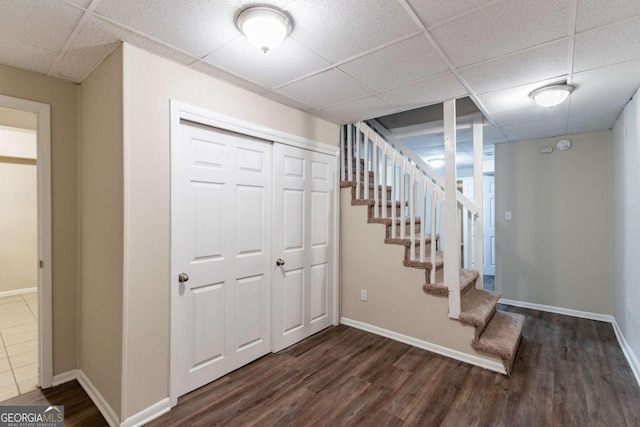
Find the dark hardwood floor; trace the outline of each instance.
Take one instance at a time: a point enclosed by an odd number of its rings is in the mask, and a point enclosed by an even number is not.
[[[40,389],[0,402],[0,406],[16,405],[25,406],[63,405],[65,414],[65,427],[80,426],[109,426],[99,411],[77,381],[72,381],[61,385],[44,390]]]
[[[279,353],[269,355],[181,398],[177,407],[153,422],[150,426],[343,425],[375,426],[400,425],[431,426],[640,426],[640,390],[618,344],[610,324],[518,308],[499,306],[503,310],[521,313],[527,316],[522,342],[511,377],[506,377],[368,333],[344,326],[333,327]],[[54,393],[43,397],[52,403],[65,404],[68,425],[105,425],[76,382],[40,393]]]

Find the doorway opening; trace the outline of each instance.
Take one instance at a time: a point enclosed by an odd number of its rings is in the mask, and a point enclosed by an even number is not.
[[[52,382],[51,262],[50,165],[50,111],[48,105],[0,95],[0,212],[0,326],[0,402],[34,390],[38,387],[50,387]]]

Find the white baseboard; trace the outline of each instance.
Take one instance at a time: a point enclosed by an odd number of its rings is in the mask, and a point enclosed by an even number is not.
[[[539,304],[520,301],[512,300],[502,298],[497,302],[502,304],[519,307],[560,314],[569,316],[611,323],[614,321],[614,317],[611,315],[582,311],[558,307]]]
[[[99,410],[107,422],[112,427],[116,427],[120,426],[119,418],[115,412],[93,384],[81,369],[78,372],[77,379],[85,391]]]
[[[628,362],[638,384],[640,387],[640,364],[632,348],[628,344],[623,334],[618,325],[616,320],[614,319],[613,323],[613,328],[621,348]]]
[[[166,398],[154,404],[134,415],[126,419],[124,422],[120,423],[118,417],[110,406],[84,373],[80,369],[76,369],[53,376],[53,386],[60,385],[75,380],[77,380],[99,410],[110,426],[129,427],[138,427],[151,421],[170,411],[171,408],[169,398]]]
[[[141,426],[153,420],[170,411],[171,409],[169,398],[165,398],[132,416],[126,419],[121,425],[121,427],[136,427]]]
[[[34,287],[30,288],[26,288],[0,292],[0,298],[12,296],[17,295],[26,294],[30,293],[37,292],[37,287]]]
[[[362,322],[342,317],[341,322],[342,324],[366,331],[432,352],[479,367],[503,374],[507,373],[502,363],[486,359],[466,353],[455,350],[405,335]]]
[[[52,386],[57,386],[77,379],[79,370],[75,369],[70,371],[69,371],[59,374],[58,374],[53,377]]]

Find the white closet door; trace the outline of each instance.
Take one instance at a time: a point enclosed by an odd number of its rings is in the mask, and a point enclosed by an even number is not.
[[[278,351],[299,341],[331,325],[333,318],[334,282],[334,253],[333,224],[334,158],[328,155],[275,143],[274,150],[274,257],[284,261],[284,265],[275,265],[273,301],[273,331],[274,351]]]
[[[271,351],[271,280],[273,261],[271,254],[272,194],[272,145],[268,142],[213,128],[182,122],[179,139],[172,165],[172,245],[173,249],[172,308],[172,388],[172,396],[179,396],[210,382]],[[185,273],[180,281],[178,273]]]

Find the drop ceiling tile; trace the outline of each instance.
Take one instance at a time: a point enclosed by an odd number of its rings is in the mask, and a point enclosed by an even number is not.
[[[485,8],[475,13],[459,18],[431,31],[432,35],[456,67],[462,67],[531,47],[567,36],[569,0],[508,0]]]
[[[96,62],[89,58],[78,57],[68,54],[63,57],[53,73],[56,76],[79,83],[89,76],[94,69],[99,65],[101,61]]]
[[[56,58],[56,53],[37,46],[32,45],[25,42],[4,36],[0,34],[0,63],[9,66],[33,71],[43,73],[47,73]]]
[[[276,92],[270,91],[262,94],[262,96],[277,102],[284,105],[303,111],[307,111],[311,109],[311,107],[307,105],[303,104],[292,99],[282,95]]]
[[[485,126],[483,132],[483,142],[485,147],[493,145],[499,143],[506,142],[506,141],[501,131],[496,126],[490,125],[492,126]]]
[[[123,41],[140,48],[151,52],[185,65],[189,65],[195,62],[196,59],[185,54],[148,38],[109,22],[101,18],[91,16],[75,38],[68,51],[70,55],[87,59],[93,62],[99,63],[107,56]]]
[[[229,0],[203,1],[197,0],[184,0],[180,1],[170,0],[102,0],[97,7],[96,12],[118,23],[149,36],[157,40],[180,49],[196,57],[201,58],[228,42],[239,34],[235,24],[235,16],[239,8],[236,2]]]
[[[575,74],[573,79],[576,89],[571,96],[569,110],[569,129],[572,133],[586,131],[610,129],[624,107],[638,89],[640,85],[640,60],[629,62],[608,67]]]
[[[315,0],[294,2],[288,9],[294,21],[294,28],[291,36],[315,52],[333,62],[347,59],[357,54],[408,35],[419,29],[398,1],[362,0],[352,1]]]
[[[391,104],[384,100],[376,96],[370,96],[326,108],[321,110],[339,119],[340,123],[348,123],[375,118],[398,112],[399,110]]]
[[[290,5],[297,0],[274,0],[260,1],[258,2],[254,0],[235,0],[235,2],[238,6],[239,10],[246,7],[253,6],[258,4],[263,5],[271,5],[284,10]]]
[[[535,105],[529,107],[492,113],[492,117],[498,126],[504,126],[529,121],[559,120],[563,118],[566,119],[569,108],[569,101],[552,108],[548,108]]]
[[[501,128],[505,135],[510,141],[531,140],[563,135],[566,133],[566,118],[562,119],[547,121],[534,121],[519,123],[501,127]]]
[[[376,91],[380,91],[400,86],[404,84],[423,79],[448,71],[448,67],[440,58],[437,53],[422,34],[379,50],[349,62],[338,67],[366,86]]]
[[[574,72],[578,72],[621,62],[640,58],[640,16],[638,17],[578,35],[575,40]]]
[[[430,105],[450,99],[458,98],[467,94],[466,90],[452,72],[444,75],[414,83],[409,85],[383,92],[382,96],[404,110],[414,109],[423,106]]]
[[[434,0],[430,1],[418,0],[408,0],[409,5],[418,16],[424,25],[428,27],[466,13],[471,10],[480,8],[495,2],[495,0]]]
[[[640,15],[640,2],[637,0],[609,0],[605,1],[583,0],[578,0],[576,22],[576,33],[578,33],[601,26],[613,23],[636,15]]]
[[[258,94],[261,94],[267,91],[264,87],[244,79],[219,68],[204,62],[197,62],[190,67],[193,68],[205,74],[220,80],[222,80],[234,85]]]
[[[491,115],[498,112],[513,110],[530,107],[534,107],[538,105],[528,96],[532,91],[541,87],[555,84],[566,83],[568,76],[565,76],[554,79],[546,80],[521,86],[511,88],[478,96],[479,99]]]
[[[204,61],[223,68],[269,88],[280,85],[328,66],[331,64],[293,39],[287,38],[282,45],[272,51],[265,53],[250,44],[244,36],[239,36],[203,59]]]
[[[0,14],[0,34],[9,35],[32,44],[38,45],[51,50],[59,51],[64,45],[83,15],[83,11],[56,0],[41,0],[35,1],[13,0],[3,0],[1,4],[2,10]]]
[[[335,124],[341,124],[341,122],[338,118],[331,115],[325,111],[319,110],[311,110],[306,112],[308,113],[308,114]]]
[[[461,70],[459,71],[476,94],[481,94],[565,75],[568,71],[569,44],[568,40],[562,40],[547,45],[522,52]]]
[[[66,3],[78,6],[85,9],[89,6],[92,0],[61,0],[64,1]]]
[[[275,91],[316,109],[322,109],[328,106],[367,95],[367,91],[341,72],[334,69],[332,69],[280,88]]]

